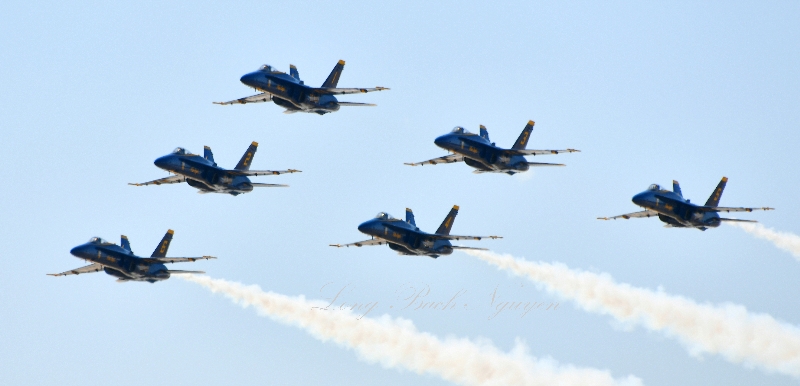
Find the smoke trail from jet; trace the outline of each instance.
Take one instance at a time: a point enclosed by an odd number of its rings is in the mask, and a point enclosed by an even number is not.
[[[360,357],[370,363],[379,363],[388,368],[404,368],[419,374],[429,373],[458,384],[469,385],[641,385],[641,380],[633,376],[616,380],[606,371],[557,364],[553,359],[537,359],[528,355],[523,344],[519,342],[511,352],[507,353],[501,351],[487,342],[474,342],[468,339],[447,337],[444,341],[431,334],[418,331],[412,321],[400,318],[392,318],[387,315],[377,318],[361,317],[347,310],[324,310],[326,303],[306,300],[303,296],[293,297],[263,291],[257,286],[246,286],[239,283],[193,275],[182,275],[181,278],[201,285],[215,293],[219,292],[244,307],[253,306],[259,314],[283,323],[300,327],[321,341],[331,341],[357,352]]]
[[[726,223],[742,229],[758,238],[764,239],[771,242],[777,247],[790,253],[798,260],[800,260],[800,236],[790,233],[784,232],[780,232],[757,223],[731,222]]]
[[[622,283],[616,283],[610,275],[573,270],[560,263],[533,262],[507,255],[500,255],[492,252],[468,250],[464,252],[517,275],[526,277],[544,287],[547,291],[574,301],[586,311],[609,315],[624,323],[639,324],[650,330],[662,332],[668,336],[676,338],[686,346],[692,355],[707,353],[719,354],[730,362],[756,366],[800,378],[800,328],[778,321],[769,315],[749,313],[744,306],[726,303],[720,305],[700,304],[687,298],[635,287]]]

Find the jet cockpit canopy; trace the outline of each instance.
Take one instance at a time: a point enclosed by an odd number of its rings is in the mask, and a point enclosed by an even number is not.
[[[172,154],[183,155],[185,155],[194,154],[189,151],[188,152],[185,148],[179,147],[177,147],[177,148],[173,150]]]
[[[389,214],[385,212],[381,212],[377,214],[375,218],[381,220],[394,220],[396,219]]]
[[[457,126],[452,129],[451,133],[456,134],[473,134],[464,128],[459,126],[458,126]]]
[[[89,241],[89,243],[98,244],[110,244],[109,242],[99,237],[92,237]]]
[[[266,64],[263,64],[259,69],[260,71],[264,71],[270,73],[281,73],[283,72],[279,71],[270,65]]]
[[[660,186],[661,185],[655,184],[651,184],[648,188],[647,190],[650,191],[658,191],[662,190]]]

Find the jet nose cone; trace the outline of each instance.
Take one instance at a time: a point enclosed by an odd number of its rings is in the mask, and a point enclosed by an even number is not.
[[[434,143],[438,146],[442,148],[446,148],[449,143],[449,135],[444,135],[437,137],[434,141]]]
[[[156,166],[162,169],[167,169],[170,162],[171,157],[169,156],[158,157],[154,162],[155,166]]]
[[[358,226],[358,230],[363,233],[370,235],[374,235],[376,228],[376,221],[374,220],[370,220],[363,223]]]
[[[632,202],[637,205],[640,206],[644,207],[647,201],[647,194],[645,193],[640,193],[632,197]]]
[[[71,249],[70,252],[73,256],[80,257],[83,255],[86,249],[87,248],[83,245],[81,245]]]
[[[257,73],[250,73],[243,75],[240,79],[241,83],[242,83],[249,86],[253,86],[255,78],[256,80],[257,74]]]

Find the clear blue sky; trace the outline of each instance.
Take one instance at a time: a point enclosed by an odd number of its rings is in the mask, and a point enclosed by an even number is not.
[[[406,207],[413,208],[420,228],[434,231],[452,205],[462,207],[452,232],[460,234],[500,234],[504,240],[463,243],[531,259],[563,262],[574,268],[611,273],[617,280],[710,303],[733,302],[797,325],[800,266],[791,256],[730,226],[704,232],[663,228],[657,219],[603,222],[594,218],[637,211],[629,198],[652,183],[681,182],[684,195],[702,203],[724,175],[730,179],[721,204],[732,206],[774,206],[776,211],[741,215],[780,230],[800,233],[797,172],[800,117],[800,4],[790,1],[753,4],[730,2],[647,4],[624,2],[546,4],[525,1],[474,5],[461,2],[348,3],[288,2],[189,3],[139,2],[122,3],[5,1],[0,4],[0,159],[3,164],[0,293],[0,384],[215,384],[444,385],[444,380],[363,363],[351,352],[245,310],[188,282],[118,284],[105,273],[55,278],[44,275],[82,266],[68,251],[94,235],[116,241],[125,233],[140,256],[149,254],[168,228],[176,230],[170,256],[216,255],[219,260],[180,266],[290,295],[325,298],[343,286],[348,302],[379,302],[374,313],[412,318],[420,330],[443,336],[485,337],[507,351],[518,337],[528,342],[531,354],[581,366],[609,369],[616,377],[634,373],[650,385],[792,385],[796,380],[728,363],[717,356],[691,358],[677,341],[637,328],[630,330],[564,302],[556,311],[494,316],[491,299],[558,302],[526,280],[512,277],[464,254],[432,259],[397,255],[385,247],[338,250],[327,245],[365,239],[355,226],[382,210],[401,216]],[[347,60],[340,87],[391,87],[391,91],[342,97],[344,101],[378,103],[372,108],[346,107],[332,115],[285,114],[275,105],[216,106],[211,103],[253,95],[238,79],[265,62],[285,71],[294,63],[307,84],[320,85],[338,60]],[[465,164],[409,167],[402,164],[446,155],[432,140],[458,124],[474,131],[483,123],[498,144],[511,145],[529,119],[537,121],[529,148],[577,148],[583,152],[534,160],[567,163],[567,168],[542,168],[522,176],[474,175]],[[233,167],[252,140],[261,143],[252,167],[260,169],[300,168],[304,173],[253,179],[292,185],[287,189],[263,189],[238,197],[199,194],[186,185],[134,187],[125,184],[167,176],[151,162],[180,145],[196,152],[209,145],[219,165]],[[448,299],[460,291],[469,308],[444,312],[401,308],[410,288],[430,287],[429,299]]]

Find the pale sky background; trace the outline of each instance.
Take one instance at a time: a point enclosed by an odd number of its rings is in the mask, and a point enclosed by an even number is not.
[[[419,329],[438,335],[488,339],[506,351],[522,338],[534,356],[641,377],[646,385],[792,385],[797,379],[732,364],[715,355],[692,358],[677,340],[581,311],[565,300],[556,311],[495,314],[493,300],[560,302],[526,280],[513,277],[463,253],[435,259],[397,255],[386,246],[336,250],[327,244],[364,240],[356,225],[383,210],[398,216],[413,207],[420,229],[434,231],[454,203],[461,207],[453,234],[501,234],[505,239],[460,243],[612,275],[615,280],[715,304],[732,302],[792,324],[800,324],[800,264],[792,256],[731,226],[707,231],[664,229],[657,219],[604,222],[594,218],[638,211],[629,199],[650,184],[680,181],[685,196],[702,204],[723,175],[730,178],[720,204],[727,206],[772,206],[778,210],[740,215],[781,231],[800,233],[798,192],[800,102],[800,3],[676,2],[669,4],[621,2],[547,4],[522,1],[477,5],[460,2],[373,3],[259,2],[215,3],[0,2],[0,140],[3,269],[0,273],[0,384],[305,385],[446,385],[439,377],[383,368],[360,361],[353,352],[316,340],[301,330],[265,319],[193,284],[175,279],[160,283],[118,283],[103,273],[55,278],[44,275],[83,266],[68,250],[96,235],[118,243],[120,233],[129,236],[135,253],[148,257],[166,230],[176,230],[169,256],[216,255],[219,260],[171,266],[176,269],[203,269],[213,277],[253,284],[280,293],[325,300],[347,285],[340,300],[379,303],[369,316],[387,314],[412,319]],[[331,115],[285,114],[274,104],[219,106],[210,103],[254,95],[238,78],[265,62],[285,71],[294,63],[307,84],[320,86],[339,58],[347,61],[340,87],[391,87],[391,91],[340,97],[342,101],[378,103],[372,108],[345,107]],[[446,155],[432,140],[459,124],[475,132],[484,123],[497,145],[510,146],[530,118],[536,121],[529,148],[577,148],[583,152],[531,160],[567,163],[567,168],[541,168],[520,176],[476,175],[463,163],[412,168],[402,164]],[[290,189],[260,189],[242,196],[201,195],[186,185],[136,187],[125,185],[167,176],[151,162],[179,145],[199,153],[208,144],[220,166],[233,167],[252,140],[260,142],[253,169],[301,169],[299,174],[252,178],[256,182],[291,184]],[[446,301],[458,293],[466,308],[446,311],[403,309],[411,289],[430,288],[427,299]]]

